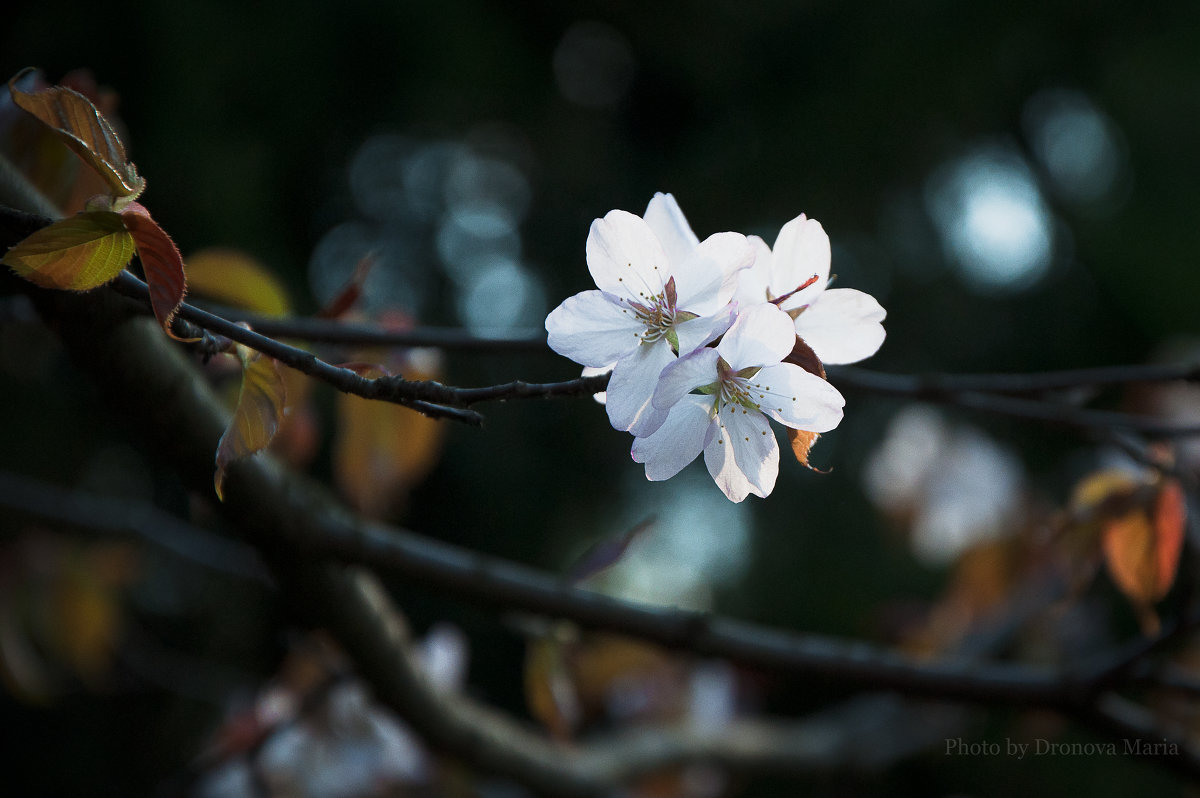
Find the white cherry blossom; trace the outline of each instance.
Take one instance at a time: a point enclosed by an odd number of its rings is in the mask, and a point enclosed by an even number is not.
[[[882,323],[887,313],[874,298],[861,291],[848,288],[829,288],[831,251],[829,239],[820,223],[802,214],[783,226],[772,250],[758,237],[750,237],[757,251],[753,267],[740,272],[736,299],[742,305],[774,301],[795,319],[795,330],[814,351],[824,364],[843,364],[856,362],[876,353],[886,336]]]
[[[644,218],[616,209],[593,223],[586,244],[587,264],[598,290],[585,291],[568,298],[546,318],[549,344],[555,351],[589,368],[613,367],[607,390],[606,408],[613,427],[639,435],[648,435],[666,420],[667,410],[654,407],[651,401],[662,368],[720,336],[733,322],[734,307],[730,302],[737,284],[736,272],[751,265],[755,253],[745,237],[736,233],[718,233],[698,242],[671,195],[655,195]]]
[[[790,316],[772,304],[764,303],[743,309],[716,347],[704,347],[665,366],[652,400],[656,409],[669,411],[665,420],[653,433],[637,437],[631,450],[634,461],[644,463],[649,480],[665,480],[675,475],[703,451],[709,473],[730,501],[739,502],[752,493],[763,498],[772,491],[778,474],[779,447],[768,420],[773,419],[792,428],[823,433],[836,427],[843,415],[844,398],[830,383],[783,359],[792,351],[796,334]]]

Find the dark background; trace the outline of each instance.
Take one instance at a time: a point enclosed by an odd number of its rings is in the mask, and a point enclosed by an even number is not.
[[[888,310],[888,341],[867,366],[886,371],[1025,371],[1146,361],[1195,332],[1200,172],[1200,6],[1189,3],[690,3],[366,3],[79,4],[9,11],[0,34],[0,72],[38,65],[52,78],[82,66],[119,93],[133,159],[149,184],[143,201],[186,253],[210,245],[236,246],[272,266],[306,312],[325,299],[308,282],[315,252],[339,224],[391,249],[378,279],[393,287],[387,297],[431,325],[461,324],[460,301],[471,284],[445,268],[435,243],[443,199],[372,210],[352,187],[351,166],[367,140],[391,142],[399,160],[362,167],[387,196],[415,157],[462,148],[516,167],[518,257],[531,296],[510,324],[532,329],[564,297],[590,287],[582,252],[589,222],[616,207],[640,213],[654,191],[673,191],[700,237],[729,228],[766,237],[802,210],[822,222],[833,240],[838,285],[873,292]],[[625,437],[587,399],[490,405],[484,430],[451,428],[442,461],[394,520],[443,539],[558,570],[587,542],[691,500],[670,483],[644,486]],[[946,572],[917,561],[863,492],[862,469],[900,402],[849,391],[846,419],[813,453],[825,477],[784,460],[775,494],[715,517],[748,525],[744,570],[733,579],[713,572],[715,609],[799,630],[878,638],[886,608],[936,597]],[[130,686],[116,695],[76,694],[39,709],[6,698],[0,706],[23,742],[0,749],[21,780],[41,778],[42,794],[145,794],[182,767],[220,713],[213,703]],[[6,469],[187,512],[188,502],[168,476],[145,465],[52,353],[36,375],[10,339],[2,380],[11,420],[0,435]],[[981,153],[1018,170],[1038,194],[1051,247],[1042,275],[1017,284],[981,284],[947,248],[933,209],[949,174]],[[1026,795],[1072,788],[1115,795],[1162,777],[1132,761],[995,762],[930,756],[859,786],[881,792],[994,794],[997,773]],[[271,673],[284,642],[275,624],[281,610],[259,595],[247,604],[197,589],[197,604],[157,631],[166,646],[213,658],[249,681]],[[503,705],[519,708],[521,641],[489,615],[396,584],[417,626],[450,616],[471,635],[476,690]],[[959,413],[1017,452],[1038,497],[1061,503],[1087,445],[1069,432]],[[1037,108],[1061,109],[1067,96],[1105,123],[1108,181],[1060,178],[1038,148]],[[569,379],[578,369],[557,355],[448,355],[445,379],[454,384]],[[782,710],[815,706],[821,697],[794,685],[780,690]],[[582,75],[585,104],[572,99],[569,73]],[[998,241],[1020,234],[1001,216]],[[750,785],[765,795],[785,787],[766,781]],[[595,34],[572,46],[571,30]],[[809,785],[836,795],[839,784]],[[327,456],[313,470],[328,476]]]

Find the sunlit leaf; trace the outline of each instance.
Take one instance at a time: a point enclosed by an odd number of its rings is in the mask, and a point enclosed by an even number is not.
[[[110,282],[127,266],[136,251],[135,239],[120,214],[100,211],[83,213],[56,222],[34,233],[7,251],[2,262],[19,275],[42,287],[62,290],[85,291]]]
[[[337,431],[333,446],[334,475],[340,490],[354,507],[369,517],[382,518],[407,491],[432,469],[440,452],[444,426],[438,421],[394,404],[369,400],[346,394],[337,396]],[[436,376],[430,371],[413,368],[404,372],[411,379],[430,379]],[[351,363],[363,376],[374,377],[386,373],[381,369]]]
[[[16,87],[24,72],[9,81],[9,89],[15,103],[38,119],[59,135],[68,146],[104,178],[114,197],[134,199],[144,190],[145,183],[127,157],[125,149],[114,128],[88,98],[69,88],[56,86],[29,93]]]
[[[1165,595],[1173,583],[1178,566],[1184,534],[1185,505],[1182,492],[1177,483],[1171,480],[1160,488],[1149,503],[1107,520],[1104,525],[1103,546],[1105,561],[1114,582],[1136,608],[1146,634],[1156,633],[1159,623],[1151,606]]]
[[[189,292],[236,307],[271,316],[284,316],[291,312],[291,304],[283,284],[257,260],[237,250],[222,248],[209,248],[190,255],[186,260],[187,279]]]
[[[171,322],[186,293],[186,282],[182,258],[176,245],[166,232],[151,218],[147,210],[138,203],[132,202],[121,215],[127,228],[133,237],[149,289],[153,313],[166,333],[176,338],[171,331]]]
[[[808,460],[811,449],[820,436],[818,433],[806,430],[787,428],[787,435],[794,455],[799,463],[809,469],[823,473],[827,473],[811,465]]]
[[[238,353],[243,363],[242,386],[233,416],[218,445],[214,485],[218,498],[223,499],[223,486],[226,469],[230,463],[253,454],[267,447],[278,430],[284,414],[285,400],[285,385],[278,364],[274,359],[238,346]]]

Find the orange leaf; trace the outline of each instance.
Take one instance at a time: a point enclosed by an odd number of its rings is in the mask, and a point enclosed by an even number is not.
[[[1183,543],[1185,510],[1183,494],[1176,481],[1168,481],[1155,493],[1151,507],[1141,506],[1106,521],[1103,527],[1103,547],[1106,564],[1115,584],[1137,609],[1145,632],[1150,635],[1157,631],[1158,620],[1151,606],[1165,596],[1174,580]]]
[[[238,353],[243,363],[243,380],[237,404],[232,418],[218,445],[214,485],[218,498],[223,499],[223,484],[227,466],[234,461],[251,455],[267,447],[278,430],[284,413],[285,403],[285,385],[276,360],[239,346]]]
[[[808,457],[812,447],[820,436],[817,432],[788,428],[787,432],[793,453],[800,464],[812,470],[825,473],[809,463]]]
[[[1156,551],[1159,582],[1156,587],[1160,598],[1168,592],[1176,576],[1186,532],[1186,499],[1178,480],[1166,480],[1156,498],[1154,509],[1154,523],[1158,536]]]
[[[171,330],[171,322],[186,292],[186,281],[181,254],[169,235],[151,218],[148,211],[140,203],[132,202],[121,215],[127,228],[132,235],[143,267],[155,317],[168,335],[175,337]]]
[[[186,259],[188,290],[192,295],[199,295],[241,308],[272,316],[284,316],[290,312],[290,303],[286,291],[277,278],[253,258],[237,250],[220,248],[209,248],[193,254]]]
[[[142,193],[146,184],[127,157],[124,146],[110,123],[87,98],[75,91],[61,86],[50,87],[33,93],[25,93],[15,86],[27,70],[10,79],[8,86],[12,97],[17,105],[34,116],[61,137],[68,146],[104,178],[114,197],[133,199]]]
[[[135,251],[135,240],[120,214],[101,211],[83,213],[59,221],[39,230],[7,251],[2,261],[19,275],[42,287],[63,290],[86,291],[109,282],[127,266]]]

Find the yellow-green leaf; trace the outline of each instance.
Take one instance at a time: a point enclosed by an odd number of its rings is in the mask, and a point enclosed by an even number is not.
[[[280,281],[256,260],[237,250],[211,247],[191,255],[185,260],[190,292],[219,302],[271,316],[282,316],[290,313],[290,303],[286,292]]]
[[[36,232],[8,250],[2,261],[19,275],[42,287],[63,290],[86,291],[111,281],[128,265],[136,250],[134,238],[126,227],[121,215],[112,212],[101,211],[83,213],[54,223]]]
[[[27,94],[16,87],[16,83],[26,73],[22,72],[9,81],[9,89],[15,103],[58,134],[68,146],[103,177],[115,197],[134,199],[143,192],[145,183],[127,157],[124,146],[111,124],[87,98],[75,91],[61,86],[54,86]]]
[[[243,381],[234,414],[218,445],[214,485],[218,498],[222,499],[226,469],[230,463],[253,454],[267,447],[278,430],[284,414],[285,400],[285,386],[278,364],[274,359],[238,346],[238,353],[243,363]]]

